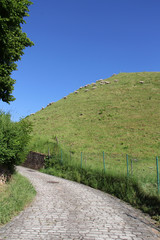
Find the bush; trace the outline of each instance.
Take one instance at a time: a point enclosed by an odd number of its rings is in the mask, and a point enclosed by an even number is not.
[[[11,174],[14,170],[14,166],[17,165],[21,164],[24,160],[27,152],[26,151],[26,147],[28,143],[30,138],[31,126],[30,122],[28,120],[24,119],[19,122],[12,122],[11,120],[11,116],[9,113],[5,113],[1,111],[0,112],[0,165],[3,167],[7,167]]]

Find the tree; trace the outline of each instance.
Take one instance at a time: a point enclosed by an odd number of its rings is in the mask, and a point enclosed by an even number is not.
[[[28,151],[27,146],[31,137],[30,134],[32,130],[32,126],[30,122],[26,119],[23,119],[19,122],[12,122],[11,120],[11,116],[9,113],[5,113],[1,111],[0,112],[0,168],[6,167],[11,173],[14,172],[14,166],[20,164],[24,161]]]
[[[29,16],[29,11],[28,7],[33,3],[28,0],[0,0],[0,100],[5,101],[3,102],[9,103],[15,100],[14,96],[12,94],[14,87],[15,80],[10,77],[12,71],[16,70],[17,66],[16,62],[22,58],[20,57],[24,54],[23,50],[27,47],[34,45],[33,43],[22,30],[21,25],[25,23],[24,17]]]

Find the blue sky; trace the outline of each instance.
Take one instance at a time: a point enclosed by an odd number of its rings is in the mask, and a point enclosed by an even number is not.
[[[80,87],[97,80],[101,78],[108,78],[114,73],[127,72],[160,71],[160,0],[34,0],[32,6],[30,6],[30,16],[25,19],[27,23],[23,26],[23,30],[27,35],[36,45],[25,50],[21,61],[18,62],[18,71],[13,72],[12,76],[16,81],[15,88],[13,95],[17,98],[10,105],[0,102],[0,108],[5,111],[10,111],[12,116],[12,120],[17,121],[21,118],[38,111],[49,103],[57,101]]]

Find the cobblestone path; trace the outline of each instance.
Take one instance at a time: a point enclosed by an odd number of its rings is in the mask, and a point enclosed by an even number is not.
[[[8,224],[0,228],[0,240],[34,240],[38,239],[49,240],[97,240],[152,240],[160,239],[157,231],[147,224],[147,221],[143,215],[138,211],[134,209],[127,204],[105,193],[77,183],[45,174],[29,169],[21,167],[18,167],[18,171],[23,175],[30,179],[37,191],[37,196],[30,206],[23,211]]]

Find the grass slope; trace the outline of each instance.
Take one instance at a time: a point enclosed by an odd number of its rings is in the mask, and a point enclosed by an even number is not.
[[[33,138],[30,146],[30,150],[48,153],[48,146],[53,156],[46,161],[46,169],[42,170],[47,173],[71,179],[91,186],[107,192],[114,195],[147,212],[155,219],[159,221],[160,217],[159,208],[160,197],[158,194],[155,156],[160,155],[160,133],[159,129],[160,119],[160,73],[121,73],[110,78],[96,82],[96,86],[91,84],[85,88],[80,88],[77,93],[72,93],[63,99],[28,117],[33,123]],[[128,154],[129,166],[127,175],[126,156],[126,152]],[[103,156],[105,156],[106,166],[104,162]],[[110,84],[104,84],[107,80]],[[102,156],[102,151],[106,152]],[[144,82],[142,85],[140,81]]]
[[[160,72],[140,72],[138,73],[120,73],[102,81],[96,82],[96,89],[93,89],[93,84],[90,84],[87,88],[89,92],[85,92],[86,88],[79,89],[79,94],[72,93],[66,97],[68,99],[62,99],[31,116],[28,118],[33,122],[34,130],[33,135],[40,137],[44,140],[48,139],[49,142],[55,141],[55,136],[63,147],[70,149],[75,152],[85,151],[88,152],[100,152],[105,151],[109,153],[126,153],[140,157],[152,157],[160,154],[160,134],[159,130],[160,118]],[[110,84],[102,84],[99,82],[105,82],[106,80],[110,82]],[[36,146],[34,139],[34,150],[38,150]],[[140,85],[139,81],[144,81],[144,83]]]
[[[35,190],[29,181],[29,180],[17,173],[13,174],[11,179],[7,184],[1,185],[0,186],[0,225],[4,224],[8,222],[22,210],[32,201],[36,194]]]

